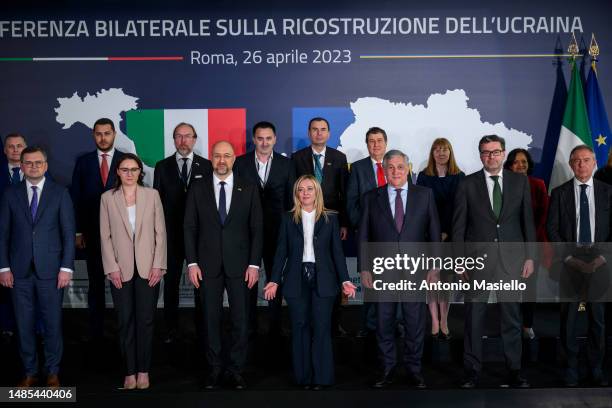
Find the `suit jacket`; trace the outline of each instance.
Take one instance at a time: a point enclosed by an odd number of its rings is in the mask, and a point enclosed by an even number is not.
[[[40,194],[36,218],[32,222],[25,181],[7,188],[0,202],[0,268],[10,267],[15,278],[24,278],[28,276],[32,263],[35,267],[36,274],[39,279],[56,279],[60,268],[68,268],[74,271],[75,241],[75,224],[73,206],[67,189],[49,179],[45,179],[44,187]]]
[[[345,154],[328,146],[326,149],[326,155],[324,159],[322,189],[325,207],[337,211],[339,214],[340,227],[349,227],[349,221],[346,212],[346,185],[348,177],[348,169],[347,160]],[[295,164],[297,177],[307,174],[314,175],[314,167],[312,149],[310,145],[293,153],[292,158]]]
[[[104,192],[109,190],[114,187],[116,180],[116,173],[117,163],[124,153],[116,149],[115,150],[109,169],[109,174],[106,185],[102,184],[97,150],[84,154],[77,159],[73,172],[70,190],[75,210],[77,232],[84,234],[87,240],[95,242],[99,241],[99,225],[100,197]]]
[[[216,278],[223,273],[229,277],[234,278],[243,276],[248,265],[260,265],[263,243],[263,230],[262,211],[257,187],[234,175],[234,182],[230,206],[224,225],[221,224],[216,204],[213,183],[212,173],[202,181],[192,185],[187,194],[184,225],[185,252],[187,264],[197,263],[201,269],[204,277]]]
[[[185,202],[187,193],[180,177],[180,171],[178,167],[175,154],[173,154],[157,163],[155,167],[153,187],[159,192],[165,218],[167,238],[168,258],[184,258],[183,225],[185,210]],[[210,161],[198,155],[194,154],[188,186],[192,186],[192,183],[200,181],[212,173],[212,166]]]
[[[408,189],[403,227],[400,233],[397,232],[389,201],[387,186],[383,186],[369,192],[364,196],[362,213],[358,233],[358,241],[361,246],[369,242],[439,242],[441,237],[439,218],[433,193],[431,189],[411,184]],[[363,263],[362,252],[360,249],[358,259],[358,271],[368,270]]]
[[[523,175],[504,170],[502,180],[502,208],[498,221],[495,216],[492,209],[486,184],[484,171],[480,170],[465,177],[459,184],[455,197],[455,209],[453,215],[453,223],[452,238],[453,242],[487,243],[487,252],[491,249],[491,245],[502,249],[492,254],[488,254],[487,264],[497,267],[497,252],[501,256],[501,265],[505,273],[514,275],[520,274],[524,261],[535,257],[535,249],[533,245],[510,246],[500,247],[499,243],[506,242],[523,242],[534,243],[536,239],[528,178]]]
[[[263,211],[264,233],[264,247],[270,246],[272,256],[276,247],[276,241],[281,222],[282,214],[293,207],[293,185],[296,179],[294,164],[290,159],[274,152],[266,184],[262,188],[257,170],[255,162],[255,152],[252,151],[237,158],[233,168],[235,174],[250,183],[258,187],[260,197]]]
[[[336,296],[340,289],[341,283],[349,280],[348,272],[340,238],[337,214],[328,212],[327,217],[321,216],[315,224],[313,236],[313,244],[315,256],[316,272],[316,284],[317,292],[320,297]],[[292,212],[285,212],[283,216],[280,230],[271,281],[283,286],[283,295],[288,298],[301,296],[302,287],[302,264],[304,244],[304,233],[302,223],[294,223]]]
[[[373,169],[372,160],[369,156],[353,163],[350,168],[350,174],[347,185],[346,194],[346,200],[347,214],[351,224],[356,229],[359,225],[362,206],[362,201],[364,194],[378,187],[376,178]]]
[[[6,157],[4,153],[0,151],[0,198],[4,191],[10,184],[11,176],[8,171],[8,162]]]
[[[130,281],[134,276],[134,263],[141,278],[148,279],[151,268],[159,268],[166,272],[166,232],[162,205],[158,192],[154,189],[138,186],[136,194],[136,214],[135,231],[132,230],[122,189],[106,191],[101,198],[100,219],[100,234],[103,268],[106,275],[120,270],[122,282]]]

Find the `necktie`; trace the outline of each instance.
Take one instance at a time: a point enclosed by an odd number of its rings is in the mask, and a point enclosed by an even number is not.
[[[377,186],[380,187],[386,184],[386,181],[382,165],[380,162],[378,162],[376,163],[377,171],[376,173],[377,177]]]
[[[497,219],[499,219],[502,207],[502,194],[501,187],[499,183],[499,176],[490,176],[494,182],[493,193],[493,211]]]
[[[401,233],[403,225],[404,217],[404,207],[401,195],[402,189],[395,189],[396,193],[395,202],[395,211],[394,218],[396,226],[397,232]]]
[[[103,185],[105,187],[108,179],[109,171],[108,161],[107,160],[108,154],[104,153],[103,155],[102,153],[102,159],[100,169],[101,177]]]
[[[323,176],[321,164],[320,160],[322,156],[322,154],[313,154],[314,158],[314,162],[315,166],[314,167],[314,175],[318,182],[322,183]]]
[[[581,184],[580,199],[579,222],[579,243],[591,243],[591,230],[590,221],[589,206],[588,197],[586,193],[587,184]]]
[[[183,162],[181,170],[181,179],[185,187],[187,187],[188,183],[188,179],[187,162],[188,159],[186,158],[182,158],[180,159],[184,161]]]
[[[19,183],[21,181],[20,176],[20,168],[18,167],[14,167],[12,168],[11,169],[12,173],[11,180],[11,184],[15,185]]]
[[[226,183],[223,181],[219,182],[220,186],[219,199],[219,204],[218,208],[221,224],[223,225],[227,216],[226,201],[226,194],[225,189],[224,187]]]
[[[38,206],[37,186],[31,186],[33,192],[32,199],[30,205],[32,220],[33,221],[35,220]]]

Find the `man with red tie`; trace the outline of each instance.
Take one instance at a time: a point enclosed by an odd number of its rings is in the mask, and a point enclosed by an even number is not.
[[[347,212],[351,226],[356,230],[360,222],[363,196],[368,192],[378,187],[382,187],[387,183],[382,165],[383,158],[387,147],[387,134],[382,128],[376,127],[372,127],[366,133],[366,143],[369,156],[365,158],[352,163],[350,170],[350,174],[347,186]],[[362,312],[362,327],[357,336],[364,337],[376,331],[376,315],[375,304],[371,302],[364,302]]]
[[[99,222],[100,197],[106,191],[114,187],[116,179],[116,164],[124,153],[114,149],[114,142],[116,134],[113,121],[107,118],[100,118],[94,124],[93,133],[96,150],[85,154],[78,158],[74,168],[70,190],[75,210],[77,232],[76,241],[77,248],[86,250],[87,268],[89,282],[88,303],[90,314],[90,331],[91,340],[98,342],[103,339],[103,330],[105,303],[105,278],[101,259]]]

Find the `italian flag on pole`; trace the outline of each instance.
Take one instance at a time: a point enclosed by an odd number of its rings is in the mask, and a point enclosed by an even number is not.
[[[154,167],[157,162],[170,155],[176,151],[173,141],[173,131],[177,124],[184,122],[193,125],[198,136],[194,149],[196,153],[208,159],[211,147],[218,141],[224,140],[230,142],[233,146],[237,157],[246,151],[246,109],[148,109],[146,110],[131,110],[126,113],[126,128],[128,137],[135,143],[137,153],[147,166]]]
[[[550,184],[550,190],[564,183],[574,176],[569,165],[569,156],[572,149],[577,146],[584,144],[592,147],[592,142],[586,105],[580,76],[575,59],[572,63],[572,73],[566,106],[556,152]]]

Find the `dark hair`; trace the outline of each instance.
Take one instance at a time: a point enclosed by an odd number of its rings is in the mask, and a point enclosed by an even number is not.
[[[143,168],[143,163],[141,159],[136,155],[132,153],[126,153],[118,160],[116,169],[119,170],[120,166],[123,162],[127,160],[131,160],[135,161],[140,169],[139,176],[137,181],[137,185],[144,186],[143,182],[145,174]],[[114,190],[117,191],[121,186],[121,179],[117,175]]]
[[[252,135],[254,136],[257,129],[272,129],[272,130],[275,136],[276,134],[276,130],[275,126],[271,122],[265,121],[260,121],[255,124],[252,129]]]
[[[172,135],[174,140],[177,129],[182,126],[186,126],[191,128],[194,135],[194,138],[197,138],[197,133],[194,127],[194,126],[189,123],[184,122],[180,122],[180,123],[176,125],[174,129]]]
[[[377,134],[379,133],[383,135],[385,143],[387,143],[388,139],[387,140],[387,135],[384,129],[383,129],[379,127],[371,127],[366,133],[365,142],[368,143],[368,139],[369,135],[373,134]]]
[[[594,150],[589,146],[585,144],[582,144],[577,146],[572,149],[569,156],[570,159],[570,161],[575,152],[576,152],[580,150],[587,150],[594,155]]]
[[[99,118],[94,124],[93,128],[95,131],[95,127],[99,125],[110,125],[114,133],[115,131],[115,127],[114,123],[111,119],[107,118]]]
[[[311,118],[308,124],[308,130],[310,130],[310,128],[313,122],[318,121],[324,121],[326,124],[329,132],[330,129],[331,131],[330,126],[328,120],[324,118],[320,117]]]
[[[494,134],[491,135],[486,135],[481,138],[478,146],[479,150],[479,152],[482,145],[488,143],[495,142],[499,142],[501,146],[501,150],[505,150],[505,140],[504,138]]]
[[[510,171],[513,164],[516,159],[516,156],[520,153],[524,154],[527,160],[528,165],[527,172],[528,176],[532,174],[534,167],[534,162],[530,154],[526,149],[522,148],[516,148],[511,151],[508,155],[505,163],[503,168]]]
[[[22,134],[15,132],[14,133],[10,133],[5,136],[4,142],[4,146],[6,146],[6,143],[9,138],[22,138],[26,144],[28,144],[27,143],[24,136]]]
[[[23,163],[24,161],[24,157],[26,154],[30,154],[40,152],[43,156],[46,162],[47,160],[47,153],[42,147],[34,145],[33,146],[29,146],[23,149],[20,156],[20,162]]]

